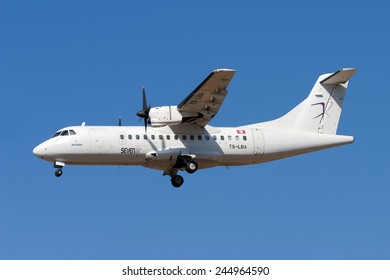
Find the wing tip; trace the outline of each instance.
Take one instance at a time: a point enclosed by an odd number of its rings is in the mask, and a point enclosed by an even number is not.
[[[217,69],[213,71],[214,73],[219,72],[236,72],[236,70],[235,69],[221,68],[222,69]]]

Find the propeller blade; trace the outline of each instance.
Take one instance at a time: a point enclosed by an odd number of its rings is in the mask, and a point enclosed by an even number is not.
[[[144,119],[145,133],[147,132],[147,126],[150,119],[149,113],[151,108],[151,106],[147,104],[146,93],[144,85],[142,88],[143,102],[143,108],[141,111],[137,112],[137,116]]]
[[[146,111],[147,109],[147,104],[146,95],[145,88],[143,85],[142,89],[143,97],[143,110]]]
[[[145,135],[147,132],[147,120],[145,117],[144,121],[145,131]]]

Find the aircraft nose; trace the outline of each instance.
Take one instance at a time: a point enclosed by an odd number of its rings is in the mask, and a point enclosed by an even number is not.
[[[33,150],[34,155],[42,159],[44,158],[47,152],[47,148],[45,148],[40,144],[41,145],[36,146]]]

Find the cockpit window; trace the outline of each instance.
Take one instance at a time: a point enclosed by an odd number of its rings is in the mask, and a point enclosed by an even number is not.
[[[53,138],[54,138],[60,135],[62,131],[59,131],[55,133],[52,137]]]
[[[73,130],[61,130],[63,131],[59,131],[54,134],[51,138],[54,138],[58,136],[63,136],[76,135],[76,132]]]

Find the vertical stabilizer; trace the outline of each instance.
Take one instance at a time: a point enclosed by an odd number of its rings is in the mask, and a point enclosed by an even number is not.
[[[332,74],[327,74],[321,75],[318,79],[309,95],[306,99],[284,116],[274,121],[269,122],[280,127],[286,127],[297,130],[311,132],[316,132],[326,134],[336,134],[343,104],[349,80],[355,73],[358,69],[350,68],[344,68]]]

